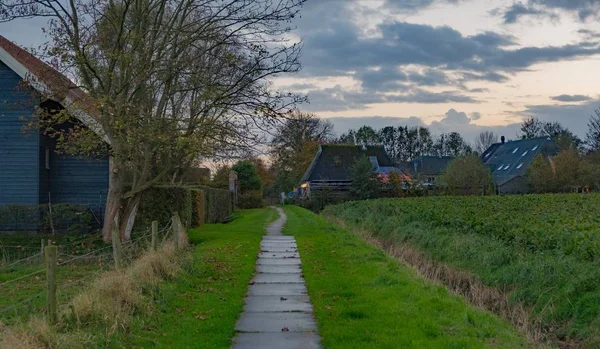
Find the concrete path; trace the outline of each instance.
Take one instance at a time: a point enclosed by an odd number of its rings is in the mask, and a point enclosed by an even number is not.
[[[281,235],[281,231],[286,221],[285,213],[281,209],[277,208],[280,217],[267,228],[268,233],[261,242],[261,250],[257,263],[257,274],[251,282],[246,299],[245,309],[237,323],[235,328],[238,333],[231,348],[238,349],[316,349],[321,348],[315,321],[313,317],[312,309],[301,270],[301,262],[294,237]]]

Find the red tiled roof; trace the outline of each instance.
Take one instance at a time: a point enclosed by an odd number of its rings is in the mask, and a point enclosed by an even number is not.
[[[0,48],[4,50],[26,69],[29,76],[23,78],[31,79],[45,86],[45,91],[40,91],[48,97],[62,103],[68,102],[74,104],[73,107],[85,113],[87,117],[93,120],[93,115],[97,115],[97,110],[91,98],[81,89],[65,76],[44,62],[12,42],[0,35]],[[80,120],[89,125],[90,120]],[[33,84],[34,87],[39,88]]]

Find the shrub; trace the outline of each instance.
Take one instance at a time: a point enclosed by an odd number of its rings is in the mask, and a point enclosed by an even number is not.
[[[238,207],[241,209],[247,209],[264,207],[264,202],[262,196],[262,190],[253,190],[247,191],[242,193],[238,198]]]
[[[374,166],[366,156],[363,156],[356,160],[350,169],[350,178],[352,182],[350,186],[350,194],[352,199],[360,200],[374,198],[377,196],[379,190],[380,184],[374,170]]]
[[[494,187],[492,175],[489,169],[479,158],[477,154],[470,154],[458,157],[450,162],[443,177],[443,180],[447,186],[448,193],[452,195],[482,195],[494,193]]]
[[[205,202],[204,206],[205,216],[205,223],[217,223],[226,221],[233,213],[233,200],[231,191],[202,186],[197,189],[204,192]],[[197,214],[201,214],[199,211]]]

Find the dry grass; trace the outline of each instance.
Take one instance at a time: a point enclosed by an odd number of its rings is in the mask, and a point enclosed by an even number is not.
[[[149,251],[133,262],[129,268],[121,271],[112,271],[101,274],[89,285],[86,290],[74,297],[70,303],[59,314],[59,324],[54,327],[49,325],[45,319],[38,317],[31,317],[28,322],[10,327],[0,326],[0,349],[67,348],[86,348],[93,342],[94,336],[89,332],[98,332],[99,327],[107,335],[121,329],[127,329],[132,316],[143,313],[147,313],[152,309],[150,295],[157,287],[160,281],[174,277],[180,270],[181,255],[186,255],[177,252],[172,242],[167,242],[156,251]]]
[[[544,328],[539,322],[533,320],[532,310],[525,308],[521,303],[510,303],[507,295],[497,289],[485,286],[469,273],[452,268],[442,263],[433,260],[411,246],[404,244],[399,244],[379,238],[372,233],[347,227],[344,222],[331,216],[326,216],[328,220],[353,232],[369,243],[380,248],[394,258],[412,267],[418,274],[427,279],[443,285],[451,291],[467,299],[471,304],[493,312],[510,321],[533,342],[540,344],[546,342],[549,329]],[[562,343],[558,346],[564,348],[572,348],[573,343]]]

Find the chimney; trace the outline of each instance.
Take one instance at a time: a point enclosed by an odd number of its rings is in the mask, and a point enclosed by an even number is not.
[[[501,136],[501,143],[504,144],[505,144],[506,138],[505,140],[505,136]]]

